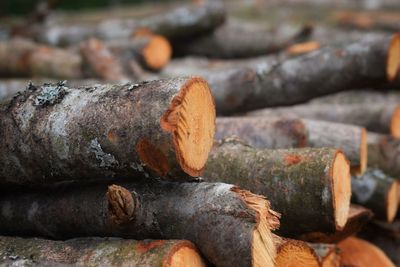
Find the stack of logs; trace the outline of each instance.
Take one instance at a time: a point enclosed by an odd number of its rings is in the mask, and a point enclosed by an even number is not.
[[[8,78],[0,81],[0,266],[224,266],[400,266],[400,215],[398,211],[400,192],[400,94],[392,89],[400,88],[400,34],[386,33],[361,34],[358,41],[343,40],[334,44],[319,41],[310,24],[289,30],[269,30],[259,25],[242,22],[227,16],[226,7],[219,1],[195,1],[191,4],[141,19],[106,20],[96,25],[56,25],[40,21],[25,26],[24,31],[9,30],[10,34],[0,42],[0,76]],[[185,57],[171,60],[172,54]]]

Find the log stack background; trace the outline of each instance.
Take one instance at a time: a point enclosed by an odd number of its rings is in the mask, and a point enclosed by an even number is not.
[[[361,266],[400,266],[400,47],[400,3],[395,0],[356,1],[272,1],[268,0],[230,1],[205,0],[164,4],[148,4],[93,11],[61,12],[52,1],[44,1],[25,18],[5,17],[0,20],[0,266],[6,266]]]

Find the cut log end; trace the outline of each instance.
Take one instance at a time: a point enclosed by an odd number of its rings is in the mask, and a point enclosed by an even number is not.
[[[399,196],[399,185],[397,181],[394,181],[390,187],[386,197],[387,219],[388,222],[392,222],[394,219],[396,215],[398,210]]]
[[[400,34],[394,34],[389,45],[388,53],[387,58],[387,66],[386,68],[387,78],[390,82],[391,81],[395,80],[399,75],[400,71]]]
[[[332,171],[333,179],[332,192],[334,200],[335,223],[338,230],[343,229],[347,221],[349,211],[350,207],[351,189],[351,181],[350,166],[348,161],[346,157],[342,152],[338,152],[335,157]]]
[[[299,241],[293,240],[289,240],[291,241],[286,242],[278,248],[276,260],[276,267],[282,266],[280,267],[287,266],[320,266],[318,258],[313,249],[309,247],[306,243]]]
[[[161,127],[168,132],[172,132],[175,146],[176,156],[181,168],[188,174],[194,177],[201,175],[213,143],[215,128],[215,121],[216,115],[214,101],[207,83],[205,80],[199,77],[191,77],[184,85],[181,89],[179,94],[174,98],[168,110],[161,119]]]
[[[394,111],[392,115],[390,128],[391,132],[391,134],[393,137],[400,138],[400,106],[397,106]]]
[[[249,207],[254,210],[257,214],[258,223],[256,227],[253,231],[252,258],[252,266],[274,266],[276,254],[276,248],[273,239],[271,230],[276,230],[279,226],[279,219],[278,221],[279,214],[270,209],[270,205],[268,201],[263,197],[259,195],[252,194],[251,192],[234,187],[235,188],[230,189],[234,192],[239,194],[246,204]]]
[[[172,48],[169,42],[165,37],[158,35],[154,35],[150,37],[150,41],[144,48],[142,52],[143,59],[147,67],[153,70],[159,70],[163,68],[170,60],[172,55]]]
[[[163,262],[163,266],[174,267],[183,267],[188,266],[201,267],[205,267],[206,265],[196,249],[191,243],[186,241],[182,241],[174,247],[173,247],[171,251],[167,257]]]

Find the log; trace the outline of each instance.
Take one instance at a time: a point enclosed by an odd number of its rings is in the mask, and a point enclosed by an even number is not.
[[[360,104],[335,104],[329,105],[325,104],[315,105],[310,105],[306,104],[289,107],[285,107],[268,109],[264,109],[248,113],[247,115],[251,116],[301,118],[305,118],[318,120],[322,120],[347,124],[357,125],[365,128],[370,131],[382,133],[389,133],[395,137],[400,137],[400,106],[397,104],[392,104],[383,102],[368,105]]]
[[[368,36],[362,40],[354,43],[340,46],[328,46],[302,56],[281,60],[279,56],[270,57],[261,64],[252,65],[225,70],[210,70],[204,69],[191,74],[201,75],[209,81],[216,102],[217,112],[222,115],[244,112],[256,109],[301,103],[316,97],[346,90],[368,86],[378,86],[387,82],[387,76],[395,79],[399,68],[397,53],[400,48],[400,44],[390,41],[400,39],[400,35],[386,36]]]
[[[160,266],[164,267],[171,266],[191,266],[205,267],[206,265],[195,246],[191,242],[183,240],[146,240],[142,241],[118,239],[119,238],[84,238],[72,239],[64,241],[57,241],[35,238],[25,238],[0,236],[0,264],[3,266],[15,266],[19,262],[24,266],[87,266],[119,266],[122,264],[128,266]]]
[[[212,146],[215,124],[215,111],[212,97],[206,81],[199,77],[194,77],[117,85],[98,85],[75,88],[68,87],[65,83],[47,84],[40,86],[31,85],[27,90],[8,103],[4,103],[0,109],[0,136],[4,137],[0,142],[0,161],[2,165],[0,172],[0,184],[43,186],[64,181],[89,182],[114,179],[118,177],[130,178],[156,177],[189,179],[200,175],[208,157],[208,153]]]
[[[128,80],[128,79],[121,63],[111,52],[99,39],[91,38],[80,45],[80,50],[81,54],[89,70],[88,72],[92,74],[88,76],[90,76],[99,78],[104,80],[111,81]]]
[[[385,255],[383,251],[374,245],[364,240],[354,237],[350,237],[345,240],[339,243],[338,246],[341,252],[341,265],[349,266],[368,267],[376,266],[377,267],[393,267],[395,266],[391,260]]]
[[[193,39],[188,42],[180,42],[174,45],[174,51],[179,55],[196,55],[217,58],[233,58],[258,56],[278,52],[283,50],[289,46],[296,43],[307,40],[312,33],[312,26],[308,25],[297,27],[282,26],[271,29],[269,29],[263,25],[230,19],[225,23],[210,34],[204,35]]]
[[[38,45],[28,40],[20,39],[11,39],[13,40],[0,42],[0,76],[34,77],[35,76],[68,79],[77,79],[83,76],[81,68],[82,60],[79,54],[65,49],[57,49],[46,46]]]
[[[400,178],[400,155],[399,157],[400,149],[400,140],[387,135],[378,134],[372,133],[368,133],[368,139],[367,137],[368,147],[368,164],[372,167],[377,167],[381,169],[386,173],[396,178],[396,179]]]
[[[248,117],[221,117],[216,119],[216,128],[215,139],[221,139],[231,136],[236,136],[253,147],[258,148],[278,149],[283,148],[320,147],[332,147],[341,149],[349,160],[353,173],[361,174],[365,171],[367,164],[367,138],[365,129],[360,127],[349,125],[314,120],[300,119],[291,119],[267,117],[258,118]]]
[[[396,104],[400,102],[400,94],[397,90],[393,90],[387,91],[382,92],[371,89],[364,89],[362,90],[356,90],[346,91],[331,95],[325,96],[311,100],[309,103],[312,104],[361,104],[368,105],[376,103]]]
[[[329,148],[318,148],[286,149],[276,150],[258,149],[248,146],[233,138],[228,138],[215,143],[206,165],[203,178],[207,181],[218,181],[236,184],[251,191],[268,197],[271,201],[273,208],[280,212],[285,219],[281,223],[278,233],[288,237],[292,237],[304,233],[317,231],[326,232],[333,232],[344,227],[347,219],[351,195],[349,164],[343,153],[335,149]],[[308,209],[300,208],[305,206],[313,208]]]
[[[318,267],[320,266],[319,259],[312,247],[311,247],[306,243],[298,240],[283,238],[273,234],[274,242],[277,248],[276,263],[275,267],[296,266],[311,266]]]
[[[273,266],[276,253],[271,231],[280,225],[277,214],[269,208],[270,204],[264,197],[256,195],[232,185],[217,183],[180,183],[158,181],[151,183],[114,185],[108,186],[104,185],[75,188],[63,188],[42,192],[0,194],[0,231],[7,235],[34,235],[50,237],[54,239],[62,239],[78,236],[110,236],[139,239],[184,239],[193,242],[210,262],[218,266]]]
[[[363,30],[381,30],[391,32],[398,32],[400,28],[400,19],[398,13],[377,11],[342,11],[333,13],[333,18],[336,23],[340,26],[348,28],[353,28]]]
[[[352,178],[352,200],[354,203],[362,205],[372,210],[376,218],[389,222],[393,221],[397,213],[399,202],[399,196],[400,192],[399,183],[394,178],[387,175],[379,169],[373,168],[374,169],[369,169],[361,176]]]
[[[342,230],[338,230],[332,234],[321,232],[316,232],[304,234],[299,236],[298,238],[305,241],[309,242],[320,243],[337,243],[357,233],[370,221],[373,216],[372,211],[361,206],[353,204],[351,203],[347,221],[345,226]]]

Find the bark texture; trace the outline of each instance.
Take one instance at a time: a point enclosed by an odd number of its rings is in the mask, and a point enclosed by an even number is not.
[[[316,149],[308,148],[300,149],[264,150],[252,148],[232,139],[227,139],[214,144],[204,172],[204,178],[208,181],[218,181],[236,184],[253,192],[266,196],[270,199],[274,209],[281,213],[283,218],[279,233],[288,236],[294,236],[298,234],[317,231],[326,232],[334,232],[341,227],[337,222],[337,214],[335,210],[335,199],[333,185],[334,181],[332,175],[334,161],[338,152],[336,149],[322,148]],[[350,192],[343,192],[342,199],[348,207],[350,203]],[[339,179],[350,188],[350,177],[349,173]]]
[[[322,147],[332,147],[341,149],[350,161],[352,169],[361,173],[365,170],[367,163],[367,142],[365,129],[355,126],[314,120],[300,119],[291,119],[267,117],[260,118],[246,117],[226,117],[224,118],[217,118],[215,138],[220,139],[231,136],[237,136],[246,143],[256,148],[278,149],[283,148]]]
[[[397,179],[400,178],[400,140],[391,136],[371,133],[368,133],[368,164],[372,167],[377,167],[381,169],[386,173],[392,176]]]
[[[400,103],[400,93],[396,90],[382,91],[378,91],[371,89],[365,89],[361,90],[354,90],[342,92],[335,94],[322,97],[311,100],[309,103],[314,104],[329,104],[327,105],[336,104],[361,104],[368,105],[372,104],[379,103],[393,104]]]
[[[257,238],[261,238],[263,252],[265,259],[269,259],[272,267],[275,251],[270,230],[275,229],[279,224],[276,213],[269,209],[269,202],[264,198],[230,185],[217,183],[176,183],[159,181],[151,184],[125,184],[121,186],[113,185],[108,187],[103,185],[95,187],[67,188],[38,193],[10,194],[5,193],[1,195],[0,206],[0,232],[9,235],[36,235],[62,239],[78,236],[112,236],[139,239],[185,239],[193,242],[212,263],[218,266],[252,266],[256,251],[253,246]],[[266,235],[260,237],[260,227],[265,227]],[[252,205],[255,201],[259,206],[256,210]],[[265,266],[270,266],[266,260]]]
[[[177,263],[173,261],[173,256],[180,252],[187,251],[188,255],[193,257],[192,266],[205,266],[196,248],[191,242],[182,240],[148,240],[142,241],[118,239],[119,238],[85,238],[73,239],[65,241],[54,241],[36,238],[28,238],[10,237],[2,236],[0,239],[0,264],[3,266],[13,266],[21,264],[21,266],[57,266],[61,265],[72,266],[152,266],[177,266]],[[183,264],[188,264],[187,259],[184,259]]]
[[[261,116],[265,117],[276,116],[295,118],[304,118],[320,120],[356,125],[364,127],[368,130],[381,133],[390,133],[395,136],[400,134],[399,127],[397,120],[399,107],[397,104],[390,104],[382,102],[368,105],[360,104],[334,104],[330,105],[326,104],[311,105],[307,104],[281,108],[265,109],[248,113],[251,116]]]
[[[354,203],[362,205],[372,210],[376,218],[390,222],[393,220],[397,212],[397,207],[399,203],[398,194],[399,193],[397,181],[384,173],[379,169],[369,169],[361,176],[352,178],[352,200]]]
[[[295,43],[307,40],[312,33],[312,27],[308,25],[304,26],[300,29],[286,25],[272,29],[268,29],[264,26],[231,19],[211,33],[197,38],[194,38],[188,42],[181,42],[175,45],[175,50],[177,54],[184,55],[197,55],[218,58],[228,58],[247,57],[263,55],[280,51]]]
[[[207,84],[203,79],[194,77],[144,82],[140,84],[128,83],[121,85],[95,85],[76,88],[71,88],[62,83],[39,86],[30,85],[24,92],[9,102],[1,105],[0,118],[0,159],[2,166],[0,173],[0,184],[30,185],[46,185],[64,181],[76,181],[85,182],[115,179],[119,177],[130,178],[163,177],[189,179],[200,174],[213,140],[215,113]],[[190,141],[185,144],[180,142],[186,139],[181,131],[186,127],[197,133],[194,142],[201,142],[202,146],[196,148]],[[195,106],[202,106],[204,111],[193,110],[184,103],[189,102]],[[205,129],[204,135],[196,129],[197,125],[209,125],[209,129]],[[177,129],[182,122],[186,124]],[[185,122],[188,117],[191,122]]]

